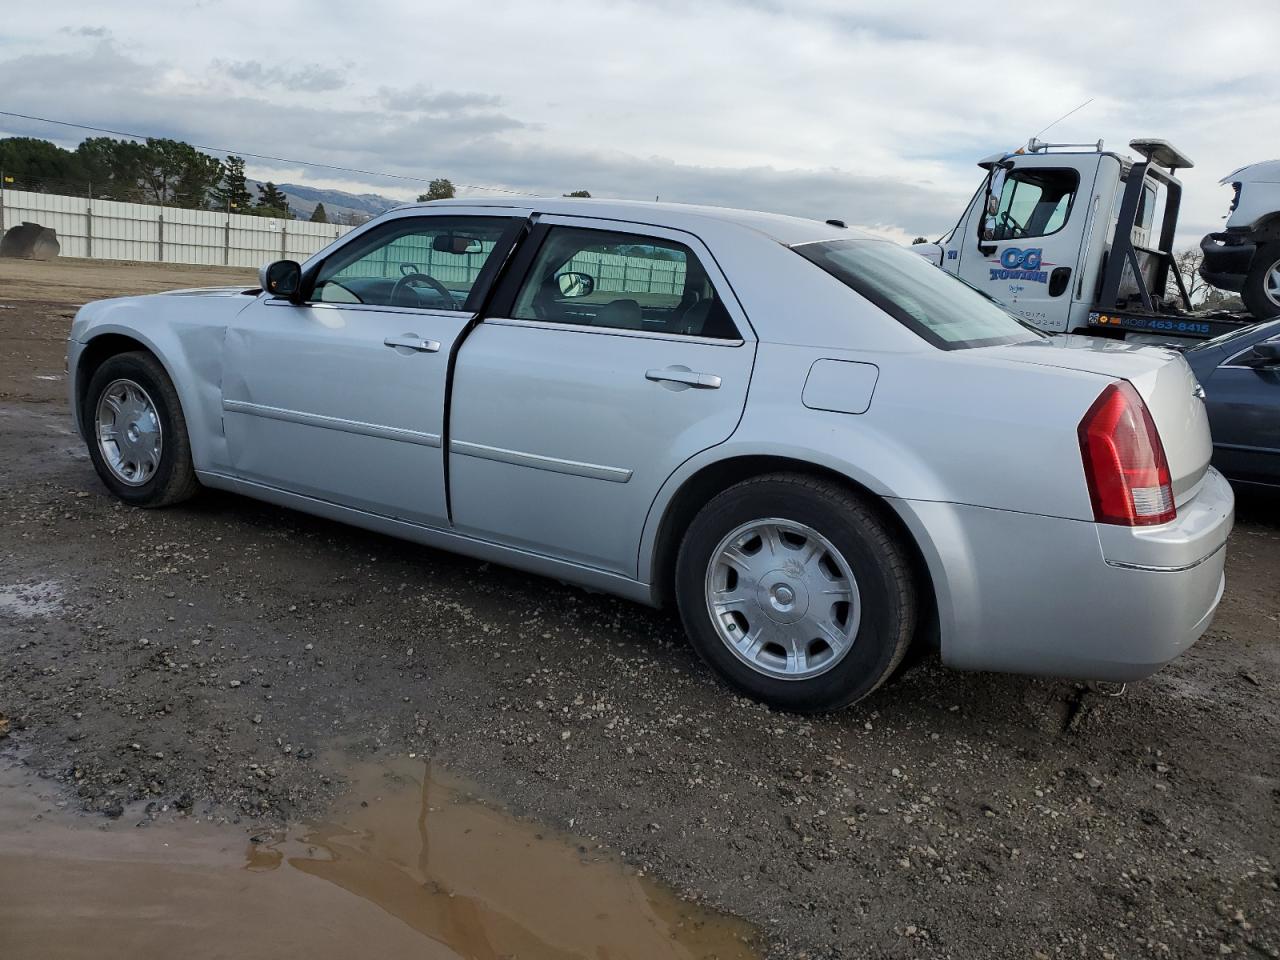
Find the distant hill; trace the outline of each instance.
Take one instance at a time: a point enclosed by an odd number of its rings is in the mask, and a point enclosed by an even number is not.
[[[338,190],[316,188],[298,184],[282,183],[276,185],[288,198],[290,208],[299,219],[309,219],[317,203],[323,203],[329,222],[342,222],[353,216],[356,222],[363,222],[405,202],[372,193],[356,194]],[[257,181],[249,181],[250,192],[256,196]]]

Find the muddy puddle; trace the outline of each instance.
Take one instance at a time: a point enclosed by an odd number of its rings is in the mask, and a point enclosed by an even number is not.
[[[28,769],[0,766],[0,956],[6,960],[173,956],[188,958],[420,958],[424,960],[744,960],[758,956],[748,945],[753,930],[741,922],[697,908],[607,856],[469,798],[466,787],[413,760],[352,771],[353,788],[326,821],[251,841],[243,828],[181,819],[137,828],[138,815],[110,823],[57,808],[57,796]]]

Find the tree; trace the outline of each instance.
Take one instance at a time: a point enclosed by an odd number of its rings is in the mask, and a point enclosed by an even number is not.
[[[322,202],[318,202],[310,217],[310,222],[329,223],[328,218],[324,206]]]
[[[216,210],[246,212],[251,208],[253,201],[248,189],[244,167],[246,163],[242,157],[229,155],[223,164],[221,182],[212,192],[212,207]]]
[[[456,194],[455,188],[451,181],[445,178],[437,178],[430,181],[427,191],[417,197],[418,202],[427,202],[436,200],[454,198]]]
[[[1175,254],[1174,259],[1187,291],[1189,299],[1194,304],[1204,299],[1209,293],[1215,289],[1200,276],[1199,267],[1203,258],[1202,252],[1196,248],[1189,248]]]
[[[586,190],[576,190],[562,195],[565,197],[582,198],[590,198],[591,194]]]
[[[929,242],[925,237],[921,236],[916,236],[911,242],[912,245],[925,244]]]
[[[0,139],[0,169],[5,177],[13,177],[14,187],[38,192],[65,192],[71,189],[83,188],[84,178],[82,166],[75,154],[48,141],[23,137]]]
[[[140,183],[142,159],[146,149],[145,144],[127,140],[118,140],[108,137],[85,138],[75,150],[93,197],[123,201],[137,202],[143,199]]]
[[[153,202],[196,208],[206,208],[209,193],[222,177],[223,165],[215,158],[199,151],[188,143],[162,138],[149,138],[141,152],[139,169],[141,186],[145,197]]]
[[[260,216],[272,216],[284,219],[292,219],[292,215],[289,211],[287,196],[277,188],[273,182],[268,182],[257,186],[259,196],[254,213]]]

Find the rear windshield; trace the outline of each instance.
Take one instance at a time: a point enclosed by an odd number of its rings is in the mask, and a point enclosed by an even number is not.
[[[942,349],[977,347],[1037,339],[1046,335],[1022,322],[998,303],[915,254],[891,242],[862,239],[800,244],[791,248],[881,308],[930,343]]]

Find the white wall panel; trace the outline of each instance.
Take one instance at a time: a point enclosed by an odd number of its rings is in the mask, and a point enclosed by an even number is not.
[[[281,258],[304,260],[353,228],[340,225],[278,220],[204,210],[195,210],[9,190],[0,191],[1,224],[5,230],[27,220],[56,230],[63,256],[126,260],[254,267]]]

